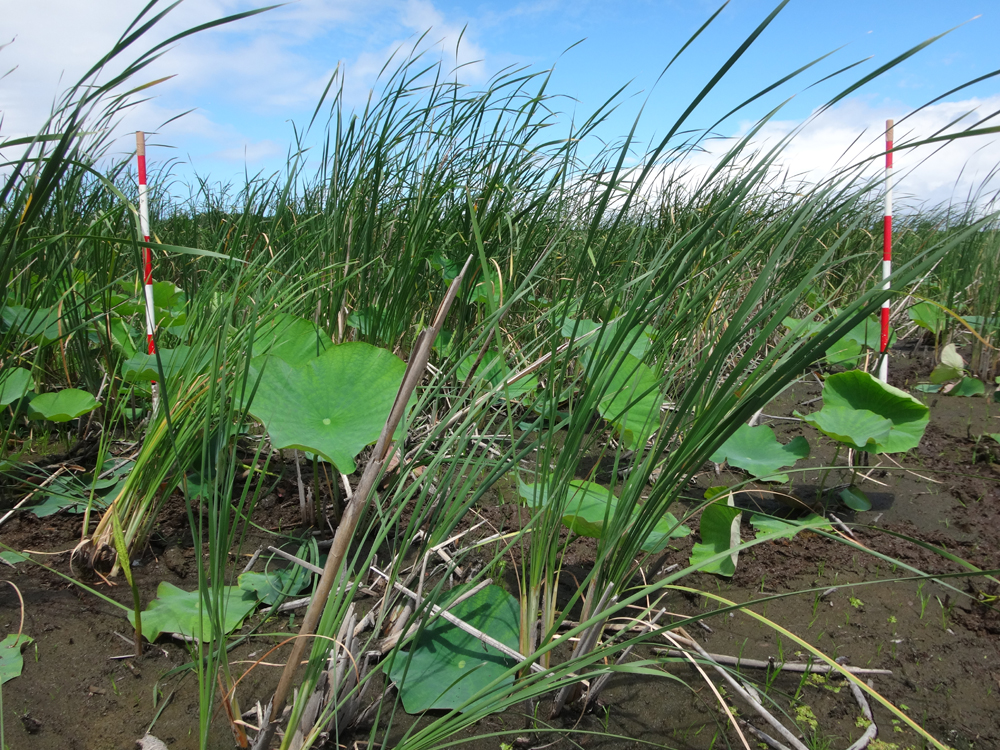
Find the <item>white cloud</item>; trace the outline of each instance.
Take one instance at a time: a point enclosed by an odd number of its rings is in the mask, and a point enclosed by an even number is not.
[[[274,151],[260,144],[291,134],[288,120],[302,121],[310,115],[337,66],[346,77],[345,96],[348,105],[363,104],[390,52],[400,48],[406,53],[423,32],[431,31],[422,46],[440,55],[449,70],[463,26],[448,19],[429,0],[374,0],[362,4],[348,0],[304,0],[181,40],[137,76],[133,84],[171,75],[175,77],[142,94],[152,100],[139,103],[125,115],[123,125],[149,130],[188,109],[197,110],[169,126],[161,136],[179,138],[178,148],[216,155],[246,149],[247,154]],[[0,111],[3,115],[1,138],[36,133],[50,113],[54,100],[110,49],[146,0],[92,0],[70,3],[53,0],[0,0],[0,17],[16,41],[0,53],[0,68],[18,67],[0,83]],[[193,26],[259,6],[252,0],[200,0],[180,4],[146,37],[138,41],[126,55],[128,60],[154,43]],[[466,36],[460,49],[458,63],[480,61],[486,53]],[[482,63],[467,68],[462,76],[470,80],[484,75]],[[238,144],[220,149],[218,141],[225,137]],[[256,139],[240,136],[242,130],[257,132]],[[107,75],[121,68],[111,65]]]
[[[986,98],[937,103],[900,119],[900,108],[889,103],[873,103],[863,98],[853,98],[817,115],[795,134],[780,156],[779,162],[793,176],[816,182],[842,169],[865,164],[870,175],[881,176],[884,166],[884,131],[886,119],[896,117],[894,142],[897,147],[922,141],[944,133],[956,133],[970,128],[1000,109],[1000,94]],[[899,200],[911,204],[961,202],[977,191],[1000,161],[1000,133],[959,139],[945,144],[930,144],[894,152],[894,193]],[[767,123],[754,140],[757,145],[767,147],[776,143],[800,124],[785,121]],[[751,129],[744,123],[740,136]],[[1000,188],[1000,184],[993,184],[993,192]]]
[[[1000,110],[1000,94],[989,97],[937,103],[900,119],[901,107],[888,102],[874,103],[863,97],[850,98],[825,111],[816,112],[807,120],[771,120],[756,132],[744,151],[743,162],[753,162],[784,142],[771,173],[789,189],[801,189],[835,177],[861,174],[866,180],[884,178],[885,120],[896,116],[894,137],[894,157],[893,184],[895,205],[898,210],[952,203],[963,204],[971,198],[984,204],[1000,190],[1000,181],[992,177],[1000,162],[1000,133],[963,138],[909,148],[905,146],[948,133],[957,133],[977,126],[979,122]],[[642,191],[645,196],[654,196],[674,180],[690,189],[702,183],[739,139],[754,131],[755,123],[743,122],[732,137],[702,141],[703,150],[695,151],[654,173]],[[1000,124],[999,120],[989,119],[979,127]],[[634,166],[629,176],[636,174]]]
[[[347,107],[363,106],[372,90],[380,91],[379,73],[392,53],[400,61],[426,31],[422,45],[428,60],[442,60],[446,72],[460,65],[459,80],[474,84],[482,82],[505,53],[492,50],[465,26],[466,21],[429,0],[303,0],[181,41],[139,75],[137,83],[176,73],[176,77],[141,94],[149,98],[122,115],[120,153],[131,150],[130,129],[152,130],[189,108],[195,111],[163,128],[153,141],[177,148],[165,153],[191,158],[196,165],[248,160],[255,164],[283,157],[291,137],[290,120],[305,124],[333,72],[339,68]],[[0,82],[1,138],[37,132],[58,94],[106,52],[147,0],[0,0],[5,33],[17,39],[0,52],[0,71],[19,66]],[[886,117],[899,116],[902,107],[857,96],[822,114],[795,136],[780,158],[790,173],[818,181],[830,171],[881,151],[881,127]],[[933,146],[897,154],[897,196],[932,202],[963,199],[1000,163],[1000,136],[958,140],[936,153]],[[934,104],[898,126],[897,141],[931,136],[958,116],[974,111],[962,127],[1000,108],[1000,95],[987,98]],[[256,7],[254,0],[199,0],[180,3],[146,41],[140,40],[129,53],[130,58],[151,44],[199,23]],[[499,12],[485,8],[475,30],[523,21],[518,17],[551,11],[552,0],[527,1]],[[764,148],[800,126],[800,122],[772,121],[759,132],[754,144]],[[692,178],[707,171],[727,142],[707,142],[714,154],[693,154],[686,162]]]

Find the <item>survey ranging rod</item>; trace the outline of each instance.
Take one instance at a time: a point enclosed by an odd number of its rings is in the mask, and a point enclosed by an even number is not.
[[[890,288],[889,276],[892,270],[892,209],[893,129],[894,121],[890,118],[886,123],[885,178],[885,201],[883,234],[882,289],[888,291]],[[890,302],[888,298],[882,303],[881,314],[880,357],[879,362],[879,378],[882,382],[887,383],[888,370],[888,358],[887,353],[889,337]]]
[[[136,131],[136,140],[140,231],[144,243],[141,248],[142,256],[144,294],[145,298],[145,312],[148,354],[152,355],[156,352],[154,340],[155,318],[152,272],[152,260],[150,243],[150,232],[148,206],[148,196],[145,153],[145,140],[143,131]],[[152,410],[156,411],[158,404],[158,385],[154,380],[151,384],[152,392]]]

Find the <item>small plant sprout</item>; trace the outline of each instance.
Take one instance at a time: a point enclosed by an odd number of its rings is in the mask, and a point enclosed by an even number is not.
[[[920,581],[917,587],[917,591],[920,603],[920,611],[919,618],[923,620],[929,600],[931,595],[929,593],[925,594],[923,590],[926,582],[924,581]]]

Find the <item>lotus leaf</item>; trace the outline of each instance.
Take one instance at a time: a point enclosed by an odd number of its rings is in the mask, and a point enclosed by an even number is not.
[[[732,495],[727,493],[726,498],[721,498],[708,505],[702,512],[699,529],[701,542],[694,544],[690,557],[690,564],[703,572],[716,573],[729,577],[735,573],[739,552],[733,548],[740,544],[740,527],[741,511],[732,505]],[[730,549],[730,555],[709,561],[713,556]]]
[[[347,319],[347,325],[357,329],[363,336],[370,337],[380,334],[391,339],[395,339],[403,333],[404,323],[401,319],[392,319],[377,306],[372,305],[350,313]]]
[[[400,651],[394,659],[389,675],[398,688],[405,710],[411,714],[433,709],[457,709],[503,675],[514,664],[513,660],[438,616],[431,620],[413,642],[409,653]],[[518,649],[520,628],[519,603],[500,586],[490,585],[447,610],[463,621],[513,649]],[[513,684],[514,675],[502,679],[493,687],[494,691],[506,690]],[[463,586],[449,592],[449,602],[469,587]]]
[[[583,480],[571,480],[570,485],[570,494],[564,506],[562,524],[578,535],[597,539],[602,536],[605,517],[610,520],[616,512],[617,499],[611,491],[599,484]],[[645,551],[655,553],[664,549],[670,538],[684,537],[690,534],[690,529],[680,524],[672,514],[666,512],[640,547]],[[548,492],[541,484],[528,484],[519,481],[520,494],[532,507],[537,509],[549,501]]]
[[[930,381],[935,384],[940,384],[955,380],[961,377],[964,371],[965,362],[957,350],[955,344],[950,343],[943,347],[941,354],[941,362],[935,367],[930,376]]]
[[[859,449],[877,452],[874,448],[887,441],[892,429],[892,422],[869,410],[861,410],[845,406],[825,406],[821,411],[801,417],[809,424],[835,440]]]
[[[973,328],[985,334],[989,329],[997,327],[1000,322],[1000,318],[971,315],[969,316],[963,316],[963,320]]]
[[[88,502],[76,492],[61,492],[57,490],[49,493],[45,496],[42,502],[28,509],[38,518],[48,517],[60,511],[78,514],[84,513]],[[107,505],[103,498],[95,497],[93,507],[99,510],[104,509]]]
[[[166,327],[182,326],[186,322],[185,295],[182,289],[169,281],[157,281],[152,284],[154,317],[157,326]],[[112,295],[111,301],[118,315],[126,316],[140,314],[145,315],[145,300],[143,292],[136,289],[134,283],[122,282],[120,286],[126,294],[120,295]]]
[[[110,329],[110,341],[113,347],[121,351],[127,359],[136,355],[137,350],[133,337],[138,341],[138,336],[119,318],[112,318],[109,325]],[[101,332],[107,334],[107,330],[100,326],[100,321],[95,323]]]
[[[865,493],[855,486],[850,486],[843,489],[839,494],[841,501],[850,509],[861,512],[870,510],[872,506],[871,502]]]
[[[24,368],[17,367],[4,370],[2,380],[0,380],[0,406],[6,406],[23,397],[32,387],[32,380],[30,371]]]
[[[122,363],[122,377],[126,383],[159,381],[160,377],[157,366],[157,354],[138,353]],[[189,361],[193,363],[194,355],[190,347],[182,345],[174,349],[162,349],[157,352],[163,369],[163,374],[168,381],[180,373],[188,365]],[[199,365],[199,370],[207,364],[207,354]]]
[[[825,356],[827,360],[831,365],[856,366],[863,352],[863,347],[855,339],[844,337],[825,350]]]
[[[808,529],[832,529],[832,524],[821,516],[812,513],[800,519],[783,519],[757,514],[751,515],[751,525],[760,532],[777,534],[778,538],[792,538],[801,531]]]
[[[29,560],[29,556],[20,553],[15,551],[0,551],[0,559],[12,565]]]
[[[948,382],[953,381],[961,377],[963,372],[961,368],[955,368],[942,363],[935,366],[929,377],[931,384],[942,385]]]
[[[656,331],[648,325],[641,330],[634,328],[625,335],[618,352],[609,355],[619,322],[608,323],[603,333],[591,336],[584,342],[581,360],[592,382],[599,382],[603,373],[611,373],[610,380],[598,405],[599,413],[616,428],[627,449],[640,449],[659,426],[661,400],[659,390],[659,381],[652,369],[641,361],[651,346]],[[567,318],[560,330],[563,336],[577,338],[600,328],[603,324],[586,319]]]
[[[266,364],[258,358],[251,365],[251,382],[255,381],[262,366],[258,388],[249,411],[266,425],[273,447],[279,449],[293,448],[313,452],[334,464],[340,472],[351,474],[357,469],[353,458],[366,446],[377,440],[392,407],[406,368],[404,361],[387,351],[358,341],[332,346],[317,357],[297,365],[290,364],[278,358],[268,358]]]
[[[958,352],[955,344],[950,343],[943,347],[941,354],[941,362],[946,365],[955,369],[960,370],[964,369],[964,360]]]
[[[857,370],[853,370],[827,377],[823,393],[823,409],[808,415],[795,414],[834,440],[873,453],[892,453],[908,451],[918,445],[929,422],[929,408],[908,393],[878,380],[867,373]]]
[[[108,478],[95,480],[91,477],[60,476],[49,485],[42,502],[28,509],[38,518],[46,517],[60,511],[79,514],[86,510],[92,489],[94,490],[93,507],[99,509],[105,508],[117,497],[124,485],[126,478],[135,463],[131,461],[127,461],[116,467]]]
[[[785,317],[782,322],[783,326],[789,329],[792,334],[799,338],[810,338],[818,333],[827,325],[827,321],[810,319],[798,319],[790,317]]]
[[[630,330],[623,339],[623,345],[629,346],[627,353],[641,360],[650,348],[656,332],[651,326],[646,326],[640,330],[636,327]],[[575,328],[575,337],[578,338],[599,328],[603,325],[588,319],[579,319],[567,318],[561,327],[561,335],[567,338],[573,337]],[[608,323],[607,328],[601,338],[600,349],[605,350],[609,349],[616,333],[619,322]],[[598,333],[585,340],[584,345],[589,348],[593,348],[597,342]]]
[[[827,358],[831,363],[855,366],[865,347],[878,352],[881,348],[881,322],[875,318],[866,318],[857,324],[836,343],[826,351]],[[895,341],[895,334],[891,329],[887,346],[892,346]]]
[[[206,604],[198,591],[185,591],[165,581],[159,584],[156,597],[142,613],[142,635],[151,642],[164,633],[179,634],[188,637],[196,637],[209,643],[216,638],[210,616],[202,609]],[[234,631],[258,604],[258,598],[255,592],[245,591],[235,585],[223,588],[223,623],[224,635]],[[126,615],[134,628],[134,613],[130,611]]]
[[[472,302],[482,304],[489,302],[491,294],[495,304],[499,304],[503,286],[502,278],[495,268],[490,265],[486,277],[478,280],[470,290],[468,299]]]
[[[47,345],[59,340],[60,336],[58,313],[50,308],[38,308],[32,309],[18,305],[6,305],[0,311],[0,316],[4,328],[13,328],[26,337],[42,345]]]
[[[449,282],[458,277],[462,269],[462,263],[448,259],[443,252],[439,250],[433,253],[429,261],[431,267],[439,272],[444,280]]]
[[[262,325],[256,333],[253,348],[253,356],[269,355],[277,357],[293,365],[300,364],[317,356],[332,345],[329,335],[313,322],[288,314],[281,313]]]
[[[931,332],[936,336],[940,334],[947,319],[947,315],[938,306],[928,302],[920,302],[908,308],[907,313],[909,317],[913,322]]]
[[[28,416],[33,419],[45,419],[55,422],[66,422],[88,413],[98,408],[100,404],[93,395],[86,391],[72,388],[68,388],[54,393],[46,393],[35,397],[29,402]]]
[[[263,573],[251,572],[245,572],[238,577],[238,585],[242,590],[255,592],[264,605],[272,605],[286,596],[298,594],[309,585],[312,573],[297,564],[290,567],[271,570]],[[309,553],[309,546],[303,545],[294,554],[301,559],[308,559]],[[317,566],[323,566],[325,558],[317,561]]]
[[[968,376],[959,381],[950,391],[946,391],[951,395],[968,397],[981,396],[985,396],[985,387],[984,383],[975,377]]]
[[[646,538],[641,546],[642,551],[654,554],[661,552],[667,547],[670,539],[689,536],[691,532],[687,526],[679,524],[678,520],[671,513],[666,512],[654,526],[652,531]]]
[[[840,339],[829,347],[825,353],[826,359],[832,364],[855,366],[865,347],[877,351],[881,349],[881,322],[875,318],[865,318],[851,329]],[[783,325],[798,336],[811,338],[823,330],[830,322],[806,319],[800,320],[788,317],[783,320]],[[889,346],[895,342],[895,334],[890,331]]]
[[[33,639],[22,634],[10,633],[0,643],[0,685],[20,675],[23,667],[22,649],[34,641]]]
[[[300,593],[309,583],[309,572],[297,565],[292,568],[281,569],[266,573],[248,572],[241,574],[238,578],[238,586],[245,591],[253,592],[263,604],[271,606],[287,596],[291,596]]]
[[[727,461],[731,465],[746,470],[755,477],[768,481],[788,482],[788,474],[775,474],[780,468],[794,465],[797,460],[807,458],[810,452],[808,441],[804,437],[798,436],[785,445],[779,444],[771,427],[764,425],[753,427],[743,424],[709,459],[717,463]]]
[[[498,388],[504,380],[510,377],[513,373],[497,350],[488,350],[476,370],[474,379],[487,383],[490,388]],[[512,399],[517,399],[527,394],[537,390],[538,381],[534,375],[530,375],[508,385],[497,391],[501,395],[507,394]],[[456,374],[459,381],[463,382],[467,379],[478,354],[471,354],[458,364]]]
[[[616,368],[605,392],[598,404],[599,413],[616,428],[626,448],[640,451],[649,438],[659,427],[662,400],[659,390],[659,381],[652,369],[630,354],[622,356],[621,366]]]

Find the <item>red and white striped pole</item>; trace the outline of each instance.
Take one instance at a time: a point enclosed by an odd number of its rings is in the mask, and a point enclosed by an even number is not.
[[[886,121],[885,187],[885,200],[883,238],[883,258],[882,267],[883,289],[888,291],[890,287],[888,279],[891,274],[892,268],[892,178],[893,161],[892,157],[894,120],[890,119]],[[888,357],[887,353],[889,338],[890,300],[886,299],[882,304],[881,313],[881,325],[879,379],[887,384],[888,366]]]
[[[141,233],[145,243],[150,242],[150,230],[149,223],[144,134],[141,130],[136,132],[138,179],[139,215]],[[142,256],[148,353],[152,355],[156,352],[154,341],[155,317],[152,272],[152,266],[151,247],[146,244],[142,248]],[[157,382],[152,382],[152,406],[155,413],[158,405],[158,395]]]

